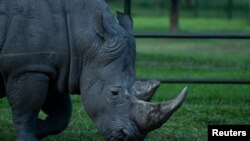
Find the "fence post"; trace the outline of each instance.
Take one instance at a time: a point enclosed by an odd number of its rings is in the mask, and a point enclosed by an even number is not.
[[[131,15],[131,0],[124,0],[124,13],[129,14],[127,15]]]
[[[178,31],[179,23],[179,0],[171,0],[170,15],[170,32],[176,32]]]

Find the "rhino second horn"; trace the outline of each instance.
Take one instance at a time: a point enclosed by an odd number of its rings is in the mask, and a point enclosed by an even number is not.
[[[137,105],[135,110],[137,114],[135,114],[135,119],[141,130],[141,131],[146,133],[158,128],[162,126],[170,117],[182,104],[184,101],[186,97],[188,92],[188,88],[186,86],[182,91],[178,97],[173,100],[160,103],[156,104],[157,103],[151,103],[139,100],[138,101]]]
[[[152,79],[154,80],[142,81],[136,81],[132,88],[132,92],[138,99],[146,101],[150,101],[150,100],[153,96],[160,85],[160,81],[156,80]]]

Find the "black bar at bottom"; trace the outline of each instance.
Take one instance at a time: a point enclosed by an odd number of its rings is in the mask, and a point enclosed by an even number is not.
[[[167,79],[161,78],[157,78],[155,79],[161,81],[161,83],[166,83],[171,84],[169,83],[176,84],[188,84],[186,83],[191,84],[250,84],[250,79],[196,79],[192,78],[188,79]],[[141,78],[143,79],[139,79],[142,80],[149,80],[149,78]]]

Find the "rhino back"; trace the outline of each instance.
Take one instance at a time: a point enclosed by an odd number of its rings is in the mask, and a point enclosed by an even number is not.
[[[67,46],[68,45],[67,40],[67,28],[66,19],[63,11],[65,11],[61,0],[46,1],[42,0],[8,0],[13,2],[7,5],[8,9],[13,13],[8,13],[9,22],[8,25],[8,29],[6,26],[2,26],[4,31],[7,29],[4,44],[2,48],[2,54],[24,53],[43,52],[52,52],[65,53],[68,51]],[[7,25],[4,22],[3,25]]]

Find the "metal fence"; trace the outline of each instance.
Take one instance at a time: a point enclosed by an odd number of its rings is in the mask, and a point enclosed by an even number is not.
[[[135,37],[138,38],[154,38],[179,39],[250,39],[250,34],[135,34]],[[183,83],[188,84],[186,83],[195,84],[250,84],[250,79],[207,79],[193,78],[183,79],[185,78],[180,79],[172,78],[155,78],[163,83],[174,83],[178,84]],[[131,15],[131,0],[124,0],[124,13]],[[142,80],[147,80],[147,78],[143,78]]]

